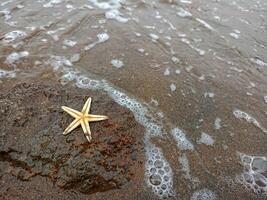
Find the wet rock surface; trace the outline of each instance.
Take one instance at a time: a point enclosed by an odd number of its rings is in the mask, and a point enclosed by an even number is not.
[[[267,1],[223,0],[209,1],[193,0],[51,0],[2,0],[0,4],[0,148],[1,155],[0,168],[0,199],[129,199],[157,199],[171,196],[176,199],[207,199],[246,200],[267,199],[267,109],[267,58],[266,15]],[[93,97],[92,114],[109,115],[110,120],[91,124],[93,142],[88,144],[80,127],[67,136],[61,134],[73,119],[59,107],[63,105],[79,110],[89,96]],[[134,119],[145,128],[139,129]],[[113,100],[133,113],[118,106]],[[93,92],[89,90],[97,90],[105,93]],[[107,98],[106,92],[112,100]],[[144,152],[142,147],[144,139]]]
[[[0,104],[0,127],[1,131],[0,136],[0,174],[1,182],[0,197],[10,199],[14,192],[10,192],[12,184],[16,183],[17,187],[16,191],[22,191],[29,187],[32,195],[36,188],[43,188],[35,195],[45,195],[46,189],[51,193],[57,193],[57,190],[65,189],[64,198],[72,198],[72,195],[68,195],[68,191],[74,191],[76,196],[87,194],[86,195],[120,188],[129,183],[143,171],[143,127],[137,124],[132,114],[127,110],[121,107],[110,99],[104,94],[95,93],[76,89],[72,87],[58,85],[54,83],[52,87],[49,81],[44,82],[40,81],[33,83],[11,81],[1,85]],[[64,105],[80,110],[88,96],[92,96],[93,100],[91,109],[91,113],[96,114],[104,114],[109,116],[109,120],[104,121],[97,123],[90,123],[93,140],[89,143],[86,139],[80,126],[65,137],[63,131],[73,119],[66,113],[61,110],[61,106]],[[24,187],[17,186],[22,182]],[[24,196],[20,193],[19,198]]]

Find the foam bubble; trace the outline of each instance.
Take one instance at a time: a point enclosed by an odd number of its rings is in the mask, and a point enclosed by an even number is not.
[[[173,56],[171,59],[174,64],[176,64],[180,62],[180,61],[177,57]]]
[[[258,65],[263,67],[267,67],[267,63],[266,63],[260,59],[258,58],[251,58],[250,61]]]
[[[213,31],[215,30],[213,27],[203,20],[198,18],[195,19],[205,27],[210,30]]]
[[[101,24],[105,24],[107,20],[105,19],[101,19],[97,21],[99,22],[97,23]]]
[[[14,1],[15,0],[7,0],[5,1],[0,3],[1,6],[4,6]]]
[[[101,33],[97,35],[98,41],[100,43],[106,42],[109,38],[109,35],[106,33]]]
[[[0,11],[0,13],[3,13],[5,18],[5,21],[7,21],[11,19],[12,18],[11,13],[11,11],[10,10],[6,8],[6,9]]]
[[[0,78],[14,78],[16,75],[15,71],[9,71],[0,69]]]
[[[105,17],[108,19],[114,19],[118,21],[119,22],[124,23],[128,22],[128,19],[121,16],[124,16],[117,10],[113,10],[115,9],[111,10],[110,10],[105,13]]]
[[[234,38],[237,39],[239,39],[239,34],[235,33],[230,33],[229,35]]]
[[[264,101],[267,105],[267,95],[265,96],[264,97]]]
[[[68,82],[71,81],[75,80],[76,78],[77,73],[73,72],[75,71],[70,71],[65,73],[63,73],[65,74],[61,76],[60,82],[64,85]]]
[[[147,128],[146,126],[147,130],[147,133],[148,137],[155,136],[162,136],[162,126],[159,125],[155,123],[151,122],[149,123],[147,123]]]
[[[16,30],[15,30],[10,32],[5,34],[3,38],[3,42],[8,43],[15,41],[17,38],[20,38],[27,35],[26,34],[24,31]]]
[[[21,4],[20,4],[16,6],[18,7],[16,8],[21,9],[25,7],[25,6]]]
[[[74,5],[68,4],[65,6],[68,10],[68,12],[70,12],[76,8],[73,6]]]
[[[153,41],[155,41],[159,39],[159,36],[155,34],[151,33],[149,35]]]
[[[58,36],[57,32],[62,31],[66,29],[65,27],[61,27],[55,30],[53,30],[47,31],[47,35],[48,34],[54,39],[52,40],[58,41],[59,39],[59,34]]]
[[[204,93],[205,99],[207,97],[212,98],[216,95],[215,94],[211,92],[206,92]]]
[[[194,46],[193,46],[189,40],[183,37],[182,36],[181,41],[186,44],[191,48],[199,53],[199,55],[205,55],[205,51]]]
[[[109,38],[109,35],[108,34],[104,32],[105,33],[101,33],[97,35],[98,41],[95,42],[84,47],[84,48],[86,51],[90,50],[98,44],[106,42]]]
[[[205,81],[205,75],[201,75],[199,78],[199,80],[203,81],[204,79]]]
[[[191,200],[213,200],[217,199],[217,195],[212,191],[208,189],[204,188],[206,189],[202,189],[194,192],[192,196],[191,195]]]
[[[84,5],[79,8],[82,9],[88,9],[93,10],[95,8],[90,5],[86,4],[84,4]]]
[[[94,4],[94,6],[95,6],[101,9],[117,9],[121,8],[121,4],[125,2],[124,0],[108,0],[104,1],[100,0],[88,0]]]
[[[64,66],[72,66],[72,65],[71,61],[70,61],[63,56],[51,56],[49,60],[45,63],[48,64],[49,64],[55,69],[53,70],[58,70],[60,68]]]
[[[68,47],[73,47],[78,43],[75,41],[66,39],[66,40],[63,41],[63,44]]]
[[[171,82],[170,87],[171,92],[174,92],[176,89],[176,85],[172,83]]]
[[[61,2],[64,0],[50,0],[49,2],[43,5],[43,7],[47,8],[52,7],[57,4],[63,3]]]
[[[173,189],[172,190],[173,184],[173,173],[169,164],[164,157],[161,149],[153,145],[148,145],[150,146],[146,146],[146,153],[147,159],[145,165],[145,170],[146,182],[147,184],[153,191],[156,194],[161,198],[166,198],[174,196]]]
[[[124,65],[123,61],[117,59],[113,59],[112,61],[111,59],[111,63],[114,67],[119,68],[123,67]]]
[[[166,68],[164,72],[165,77],[166,76],[169,76],[170,75],[170,71],[169,68]]]
[[[181,74],[181,70],[177,69],[176,68],[175,72],[177,75]]]
[[[72,55],[70,59],[70,60],[72,63],[77,62],[80,60],[80,54],[78,53],[76,53]]]
[[[217,117],[216,118],[214,122],[214,128],[217,130],[221,128],[221,119]]]
[[[177,15],[181,17],[190,17],[193,15],[191,13],[182,8],[179,8],[179,12],[177,12]]]
[[[252,123],[252,124],[260,129],[266,134],[267,134],[267,130],[263,127],[261,125],[255,118],[251,116],[247,113],[243,111],[237,109],[233,111],[234,116],[238,119],[243,119],[247,121],[248,123]]]
[[[221,20],[221,17],[219,16],[214,16],[214,20],[215,19],[219,21]]]
[[[239,73],[243,72],[243,70],[235,67],[230,67],[230,69]]]
[[[179,128],[175,128],[171,130],[171,134],[172,134],[177,143],[177,148],[181,150],[193,150],[194,148],[193,144],[186,138],[186,134],[181,130]]]
[[[6,61],[5,59],[5,63],[10,64],[12,64],[17,61],[21,59],[22,58],[26,57],[30,54],[29,53],[28,51],[22,51],[20,52],[14,52],[7,56]]]
[[[94,79],[91,79],[85,76],[81,76],[83,75],[76,77],[76,86],[80,88],[90,88],[92,90],[97,90],[101,88],[102,88],[102,82],[98,80]]]
[[[239,153],[242,165],[244,166],[244,170],[242,174],[236,177],[236,181],[241,184],[245,186],[246,188],[251,190],[258,194],[262,194],[267,195],[267,175],[266,177],[267,171],[267,157],[261,156],[250,156],[245,154]]]
[[[138,52],[143,53],[145,52],[145,49],[141,48],[140,49],[139,47]]]
[[[178,32],[177,36],[178,34],[178,37],[182,37],[181,38],[188,36],[184,33]]]
[[[198,139],[197,143],[202,144],[200,143],[211,146],[213,145],[215,141],[214,140],[211,136],[206,133],[202,132],[201,134],[201,138],[199,139]]]
[[[180,0],[181,3],[188,4],[192,4],[192,1],[188,0]]]
[[[189,162],[186,156],[186,154],[182,154],[182,155],[183,156],[179,157],[179,161],[181,165],[181,170],[183,171],[185,179],[186,179],[190,180],[193,184],[194,186],[198,185],[199,181],[199,179],[195,177],[192,177],[190,174],[190,169]]]
[[[137,37],[141,37],[141,33],[135,32],[135,34]]]

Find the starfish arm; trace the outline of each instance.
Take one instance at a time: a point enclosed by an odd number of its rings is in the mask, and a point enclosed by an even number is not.
[[[101,121],[104,120],[108,119],[108,117],[103,115],[93,115],[89,114],[91,115],[87,115],[87,118],[89,122]]]
[[[65,135],[69,133],[81,124],[81,122],[79,118],[76,119],[67,127],[63,133]]]
[[[82,114],[79,112],[71,108],[64,106],[62,106],[62,109],[73,117],[75,118],[79,118]]]
[[[89,140],[93,139],[91,137],[91,133],[88,121],[86,120],[82,120],[81,124],[86,137],[89,142],[91,141]]]
[[[91,97],[89,97],[83,107],[81,112],[84,114],[88,114],[90,109],[91,103]]]

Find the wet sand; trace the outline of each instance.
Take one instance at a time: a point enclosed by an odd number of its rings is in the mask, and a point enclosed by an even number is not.
[[[266,199],[267,187],[267,53],[266,13],[267,5],[265,1],[213,1],[208,3],[200,1],[140,1],[136,0],[122,1],[11,1],[0,2],[0,52],[1,110],[5,111],[1,117],[1,137],[0,166],[3,171],[1,175],[1,186],[0,197],[8,199],[29,197],[21,192],[26,188],[33,195],[48,195],[46,199],[52,199],[59,195],[64,199],[106,199],[121,199],[126,197],[130,199]],[[96,99],[96,112],[101,114],[111,112],[117,121],[110,121],[111,125],[118,124],[124,128],[115,130],[103,122],[95,125],[98,133],[94,136],[93,144],[99,142],[108,145],[107,141],[101,139],[102,134],[105,136],[112,132],[110,139],[116,140],[118,135],[125,134],[122,138],[130,136],[122,145],[122,150],[128,145],[136,146],[135,152],[141,157],[128,163],[129,152],[122,152],[131,170],[119,174],[119,170],[113,170],[116,186],[111,186],[108,178],[103,178],[103,182],[88,182],[83,190],[83,177],[67,187],[58,183],[55,177],[49,178],[32,170],[36,175],[25,180],[18,175],[22,165],[13,164],[19,162],[6,157],[7,149],[13,149],[12,137],[18,137],[16,143],[23,139],[23,135],[36,135],[41,138],[45,131],[47,135],[56,136],[53,146],[62,142],[86,151],[97,150],[98,146],[82,145],[87,143],[80,127],[69,135],[75,138],[70,141],[61,134],[71,119],[60,110],[60,106],[69,104],[78,109],[89,95]],[[25,132],[23,126],[28,123],[22,113],[18,121],[9,114],[20,113],[22,109],[20,101],[26,101],[30,98],[27,94],[34,95],[32,104],[25,106],[33,113],[38,113],[40,109],[44,109],[47,99],[54,112],[44,115],[34,122],[35,126]],[[38,146],[42,142],[33,138],[25,141]],[[18,145],[16,151],[23,152],[27,158],[32,156]],[[41,94],[51,90],[53,94],[45,98]],[[99,162],[89,157],[88,161],[97,166]],[[37,188],[45,183],[46,189],[40,192]],[[102,159],[110,166],[109,155]],[[24,87],[26,83],[26,88],[17,93],[16,88]],[[119,165],[118,161],[112,159],[113,165]],[[126,117],[118,116],[114,113],[123,113]],[[56,121],[49,125],[50,117]],[[16,185],[15,189],[10,190],[11,185]],[[4,102],[12,102],[8,107]],[[69,159],[75,157],[71,153]]]

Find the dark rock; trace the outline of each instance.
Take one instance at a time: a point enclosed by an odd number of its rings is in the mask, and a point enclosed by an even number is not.
[[[30,182],[45,178],[59,187],[68,190],[75,190],[79,192],[91,194],[94,193],[119,188],[131,181],[137,172],[140,173],[142,157],[142,150],[143,128],[135,122],[134,116],[127,110],[114,103],[106,94],[94,93],[83,90],[77,89],[71,86],[64,90],[61,85],[52,85],[40,83],[36,84],[20,83],[14,83],[16,84],[8,89],[4,89],[0,95],[1,102],[0,107],[0,127],[1,131],[0,140],[0,177],[7,175],[11,175],[19,180]],[[109,116],[110,120],[90,124],[93,140],[89,143],[86,139],[80,126],[68,135],[63,137],[63,131],[69,124],[73,120],[71,116],[61,110],[61,106],[64,105],[80,110],[86,100],[89,96],[93,97],[91,112],[95,114],[103,114]]]

